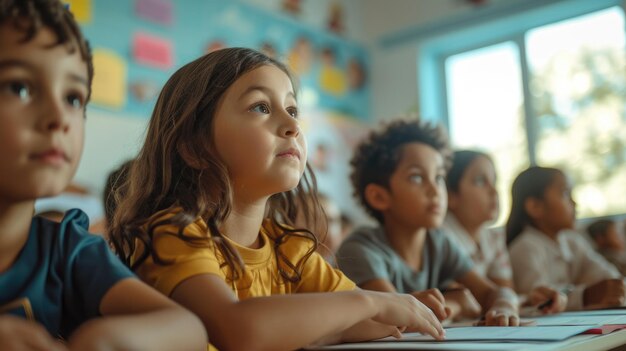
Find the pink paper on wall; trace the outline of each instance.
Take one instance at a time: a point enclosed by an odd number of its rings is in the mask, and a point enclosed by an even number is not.
[[[143,33],[135,33],[133,40],[133,56],[136,62],[150,66],[165,69],[172,67],[173,61],[172,45],[169,40]]]
[[[142,18],[161,24],[166,25],[170,25],[172,22],[172,10],[173,4],[168,0],[136,0],[136,5],[135,7],[137,15]]]

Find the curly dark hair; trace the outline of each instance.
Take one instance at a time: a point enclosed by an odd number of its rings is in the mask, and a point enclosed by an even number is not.
[[[389,188],[389,181],[401,158],[403,146],[408,143],[417,142],[429,145],[442,154],[444,158],[446,170],[450,167],[452,159],[452,152],[448,144],[448,139],[444,130],[436,125],[421,121],[417,118],[404,117],[386,124],[379,130],[372,131],[365,140],[358,145],[350,162],[352,170],[350,176],[353,187],[353,194],[369,214],[382,224],[384,216],[370,205],[365,198],[365,189],[367,185],[373,183]]]
[[[56,35],[57,39],[56,45],[65,45],[71,54],[78,48],[81,57],[87,65],[88,73],[88,81],[89,93],[87,98],[89,99],[91,92],[91,84],[94,72],[91,50],[88,42],[84,37],[74,17],[66,5],[57,0],[0,0],[0,26],[8,22],[13,25],[15,29],[24,33],[22,42],[25,43],[33,39],[42,28],[48,28]]]

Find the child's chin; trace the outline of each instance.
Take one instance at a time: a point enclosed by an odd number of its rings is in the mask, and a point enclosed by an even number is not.
[[[435,218],[430,221],[429,221],[425,227],[428,229],[432,229],[440,227],[442,225],[443,219],[441,218]]]
[[[67,186],[67,184],[59,185],[54,185],[50,184],[50,185],[36,189],[36,194],[34,194],[35,199],[36,198],[45,198],[54,197],[60,195],[64,191]]]

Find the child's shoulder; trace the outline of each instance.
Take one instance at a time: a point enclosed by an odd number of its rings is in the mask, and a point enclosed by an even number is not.
[[[529,250],[537,251],[540,250],[544,250],[548,247],[553,247],[555,244],[547,235],[532,227],[528,226],[509,244],[509,251],[512,253],[522,253],[529,252]]]
[[[93,234],[88,231],[89,225],[89,217],[80,209],[71,209],[65,213],[64,218],[58,223],[39,216],[33,217],[28,241],[23,251],[25,256],[33,255],[37,257],[24,257],[25,261],[31,261],[36,260],[41,263],[48,262],[51,268],[56,267],[62,270],[86,259],[97,261],[116,261],[111,259],[113,256],[106,241],[99,235]]]
[[[46,281],[50,290],[55,286],[62,286],[73,274],[83,270],[89,274],[95,274],[91,268],[96,269],[100,268],[109,273],[111,266],[121,271],[120,275],[130,276],[121,263],[111,252],[103,237],[88,233],[89,220],[86,214],[78,209],[68,210],[60,223],[38,216],[33,217],[28,238],[17,259],[4,276],[11,276],[15,283],[22,282],[25,286],[34,280]],[[58,281],[54,279],[48,280],[49,275],[62,278]],[[89,262],[90,267],[85,266],[85,262]]]
[[[84,241],[99,240],[103,240],[101,237],[88,233],[89,221],[88,217],[81,209],[71,209],[65,213],[64,217],[59,223],[39,216],[34,216],[31,223],[30,236],[35,236],[36,240],[40,245],[54,247],[60,245],[65,249],[69,245]]]
[[[358,247],[366,247],[378,251],[392,250],[383,228],[378,226],[362,226],[357,228],[345,239],[340,247],[344,248],[357,246]]]
[[[171,236],[178,237],[181,233],[186,237],[192,240],[195,239],[204,239],[210,236],[207,223],[200,217],[196,218],[183,218],[190,215],[184,213],[183,209],[179,207],[169,208],[157,212],[149,218],[143,228],[143,230],[166,237]],[[183,229],[177,222],[185,221],[187,224]]]

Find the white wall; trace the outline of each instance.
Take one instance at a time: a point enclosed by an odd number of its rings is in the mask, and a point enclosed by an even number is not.
[[[74,178],[75,183],[89,189],[92,194],[101,194],[109,173],[127,160],[135,157],[143,143],[148,119],[137,117],[123,117],[95,109],[88,109],[86,122],[85,143],[83,154],[76,174]]]
[[[390,0],[386,1],[374,0],[361,0],[363,19],[366,23],[363,37],[372,58],[371,74],[372,100],[372,114],[376,120],[384,120],[408,112],[416,112],[418,108],[417,69],[417,58],[419,41],[415,40],[405,42],[386,48],[381,45],[381,41],[408,31],[432,28],[439,21],[466,16],[473,11],[481,11],[481,7],[475,7],[462,0]],[[502,3],[513,0],[490,0],[485,6],[498,6]]]

